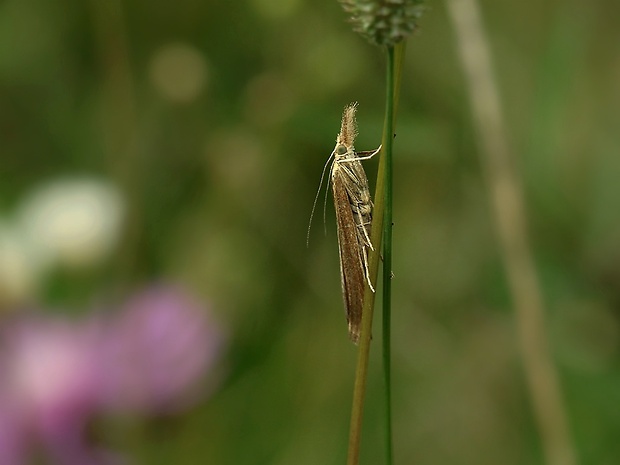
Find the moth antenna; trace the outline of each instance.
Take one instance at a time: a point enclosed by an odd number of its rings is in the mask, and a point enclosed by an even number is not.
[[[324,235],[327,236],[326,216],[326,212],[327,198],[329,190],[329,186],[331,181],[331,177],[328,177],[327,180],[325,193],[324,200],[323,217]],[[332,161],[332,166],[334,162],[336,161]]]
[[[323,168],[318,189],[316,194],[314,200],[309,221],[309,224],[307,232],[307,247],[309,247],[309,241],[310,233],[313,217],[318,199],[321,191],[322,184],[327,168],[330,164],[330,160],[334,157],[334,152],[332,152],[326,162]],[[326,199],[327,193],[325,197]]]

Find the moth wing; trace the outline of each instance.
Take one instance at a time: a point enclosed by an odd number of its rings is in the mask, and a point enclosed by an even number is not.
[[[332,177],[332,183],[337,223],[341,280],[343,296],[348,324],[350,338],[354,343],[358,343],[361,327],[365,277],[361,260],[362,254],[361,245],[358,238],[357,225],[353,215],[343,175],[337,163],[333,166]]]
[[[372,249],[373,247],[370,241],[372,213],[373,203],[371,199],[368,185],[368,181],[363,167],[358,160],[353,162],[347,162],[340,165],[338,175],[346,182],[343,182],[350,200],[350,204],[356,205],[354,216],[354,220],[363,231],[360,238],[361,242],[364,246]]]

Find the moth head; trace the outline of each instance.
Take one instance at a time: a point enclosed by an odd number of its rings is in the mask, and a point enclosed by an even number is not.
[[[347,154],[348,150],[346,146],[342,144],[338,143],[335,148],[334,151],[335,158],[343,158],[343,156]]]

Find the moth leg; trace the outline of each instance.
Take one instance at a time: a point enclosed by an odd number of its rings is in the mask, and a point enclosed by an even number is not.
[[[372,292],[375,293],[375,290],[371,282],[367,255],[365,247],[362,252],[364,266],[365,274],[368,284]]]
[[[355,153],[358,155],[364,155],[361,157],[357,157],[358,160],[365,160],[370,159],[380,152],[382,148],[381,144],[378,148],[373,151],[365,151]]]
[[[370,159],[380,152],[382,147],[381,144],[376,150],[372,151],[368,151],[356,152],[356,155],[364,155],[362,156],[357,156],[353,158],[348,158],[340,160],[338,161],[341,162],[352,162],[362,160],[366,160]]]
[[[355,209],[359,220],[359,222],[357,225],[357,227],[362,229],[364,237],[366,241],[366,242],[372,251],[374,251],[374,247],[373,246],[366,230],[362,215],[357,208]]]

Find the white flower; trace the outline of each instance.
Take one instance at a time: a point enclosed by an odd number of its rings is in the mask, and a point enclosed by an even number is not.
[[[111,184],[93,179],[82,178],[59,180],[39,187],[26,198],[17,214],[18,222],[23,232],[42,261],[50,264],[59,263],[74,266],[87,266],[101,259],[110,251],[117,241],[123,215],[122,195]]]

